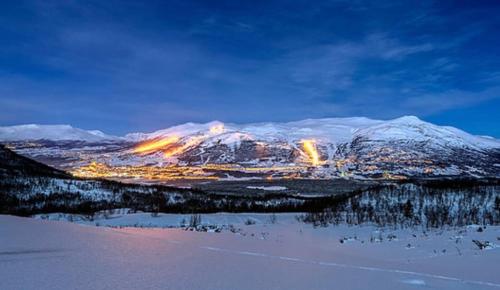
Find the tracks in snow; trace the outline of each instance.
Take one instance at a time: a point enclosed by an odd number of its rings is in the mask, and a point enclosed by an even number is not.
[[[257,257],[280,260],[288,262],[316,265],[327,267],[331,267],[357,270],[364,271],[380,272],[415,276],[461,283],[475,285],[486,286],[500,288],[500,284],[486,281],[473,280],[463,279],[455,277],[411,271],[396,269],[374,267],[331,262],[310,260],[294,257],[274,255],[257,252],[233,250],[223,248],[207,246],[195,246],[204,250],[215,252],[225,253],[237,255]],[[172,244],[181,245],[181,241],[180,241],[148,236],[150,238],[164,241]]]

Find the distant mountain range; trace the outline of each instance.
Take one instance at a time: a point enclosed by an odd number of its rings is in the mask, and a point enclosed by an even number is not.
[[[421,120],[413,116],[407,116],[387,121],[369,119],[364,117],[315,119],[284,123],[226,124],[216,121],[204,124],[189,123],[150,133],[133,133],[120,137],[107,135],[99,131],[88,131],[65,125],[27,125],[0,127],[0,141],[17,152],[58,168],[73,171],[95,162],[111,167],[124,166],[144,166],[157,167],[174,166],[201,167],[205,174],[215,174],[220,178],[234,179],[243,175],[249,176],[299,178],[332,178],[341,177],[364,178],[398,178],[428,176],[459,176],[500,177],[500,140],[491,137],[475,136],[453,127],[439,126]]]

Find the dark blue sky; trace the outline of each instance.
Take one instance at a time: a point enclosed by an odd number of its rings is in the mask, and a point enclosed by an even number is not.
[[[286,121],[308,118],[358,116],[387,119],[410,114],[435,123],[455,126],[476,134],[500,135],[500,2],[495,1],[229,1],[3,1],[0,6],[0,126],[27,123],[57,124],[63,123],[87,129],[100,129],[108,133],[120,134],[133,131],[150,131],[189,121],[202,122],[213,120],[231,122]]]

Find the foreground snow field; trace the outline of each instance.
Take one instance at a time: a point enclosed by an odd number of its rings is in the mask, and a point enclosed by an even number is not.
[[[0,289],[500,289],[498,266],[500,260],[500,227],[469,228],[425,231],[421,229],[405,230],[377,229],[371,226],[353,227],[341,226],[318,228],[297,222],[292,214],[276,215],[276,223],[271,223],[270,215],[241,215],[219,214],[202,216],[202,222],[234,224],[237,230],[218,233],[194,232],[176,228],[115,228],[78,225],[73,223],[6,216],[0,216]],[[171,215],[152,218],[150,214],[125,215],[120,219],[179,222],[182,218]],[[472,240],[490,241],[488,249],[479,250]],[[247,219],[253,219],[256,224],[244,225]]]

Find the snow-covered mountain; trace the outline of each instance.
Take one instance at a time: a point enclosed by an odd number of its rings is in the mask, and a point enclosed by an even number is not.
[[[64,140],[74,140],[90,142],[109,140],[117,140],[119,137],[104,134],[104,133],[98,130],[85,130],[73,127],[69,125],[46,125],[29,124],[25,125],[9,126],[0,127],[0,140],[5,141],[45,140],[59,141]]]
[[[475,136],[453,127],[439,126],[423,121],[414,116],[405,116],[397,119],[385,121],[369,119],[364,117],[311,119],[293,122],[283,123],[224,124],[218,121],[202,124],[188,123],[149,133],[135,133],[127,134],[124,138],[130,141],[141,141],[166,137],[174,135],[183,138],[190,136],[203,134],[208,132],[212,134],[216,142],[230,145],[234,142],[250,140],[274,142],[279,141],[294,142],[306,139],[313,139],[320,143],[327,143],[338,144],[350,142],[359,137],[363,137],[375,141],[414,140],[415,141],[432,141],[444,145],[469,146],[479,148],[500,148],[500,141],[495,139],[481,136]]]
[[[113,166],[145,166],[185,165],[190,166],[224,165],[239,166],[243,172],[249,168],[266,168],[275,173],[285,166],[289,176],[328,178],[339,176],[368,177],[381,176],[432,176],[451,175],[500,176],[500,141],[493,138],[472,135],[453,127],[439,126],[421,120],[412,115],[385,121],[360,117],[344,118],[309,119],[295,122],[281,123],[226,124],[216,121],[203,124],[188,123],[149,133],[131,133],[121,137],[110,136],[98,131],[86,131],[66,126],[43,126],[29,125],[0,128],[0,140],[19,152],[60,168],[74,169],[94,161]],[[43,141],[32,142],[38,139]]]

